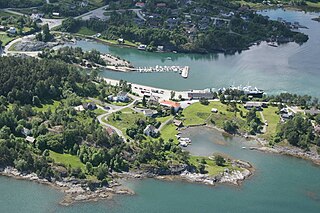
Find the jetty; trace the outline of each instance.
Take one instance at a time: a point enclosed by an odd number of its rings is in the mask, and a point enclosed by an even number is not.
[[[162,72],[176,72],[180,74],[183,78],[187,78],[189,74],[189,70],[190,70],[189,66],[161,66],[157,65],[154,67],[141,67],[135,68],[136,71],[142,73]]]

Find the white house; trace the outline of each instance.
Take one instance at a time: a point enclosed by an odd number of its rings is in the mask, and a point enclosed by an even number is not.
[[[144,111],[143,109],[143,114],[147,117],[152,117],[157,114],[157,111],[155,110],[145,109]]]
[[[151,136],[157,133],[157,131],[156,127],[152,126],[154,125],[149,125],[143,130],[145,131],[143,131],[145,135],[150,136]]]
[[[60,16],[60,13],[57,12],[53,12],[52,15],[55,16]]]
[[[123,102],[127,102],[129,100],[128,95],[128,93],[126,92],[120,92],[118,93],[116,99],[117,97],[117,101]]]
[[[6,31],[10,34],[16,34],[16,32],[17,32],[15,27],[11,27]]]

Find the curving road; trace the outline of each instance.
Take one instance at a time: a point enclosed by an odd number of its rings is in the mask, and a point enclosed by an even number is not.
[[[106,127],[108,127],[112,129],[125,141],[126,141],[126,138],[123,132],[119,129],[103,121],[107,118],[107,117],[113,113],[120,111],[126,108],[130,108],[136,104],[136,102],[142,100],[140,97],[135,97],[137,96],[130,95],[130,97],[134,99],[131,104],[122,107],[118,107],[114,109],[107,111],[107,113],[100,115],[97,118],[100,124],[101,124]],[[104,110],[106,111],[105,108]]]

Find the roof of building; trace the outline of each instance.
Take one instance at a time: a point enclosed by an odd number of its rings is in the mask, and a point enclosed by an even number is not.
[[[160,102],[161,105],[170,106],[176,108],[181,107],[180,103],[169,100],[164,100]]]
[[[26,139],[26,141],[33,143],[35,142],[35,138],[30,136],[27,136]]]
[[[246,102],[244,106],[247,107],[262,107],[263,103],[259,102],[247,102],[247,104]]]
[[[305,113],[309,113],[311,115],[315,115],[320,114],[320,110],[315,108],[313,108],[309,110],[305,110]]]
[[[118,93],[117,96],[127,96],[129,94],[126,92],[122,91]]]
[[[157,128],[155,126],[148,124],[150,125],[146,125],[148,126],[143,130],[145,131],[149,130],[153,132],[157,132]]]

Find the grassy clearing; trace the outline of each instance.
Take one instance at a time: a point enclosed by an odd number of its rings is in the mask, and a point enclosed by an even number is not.
[[[264,135],[260,136],[263,137],[265,139],[269,140],[276,134],[276,130],[277,126],[280,121],[280,118],[278,114],[275,113],[279,110],[278,109],[277,107],[269,106],[268,108],[264,108],[262,112],[264,116],[264,117],[267,121],[268,125],[267,127],[267,131]]]
[[[18,15],[13,13],[5,12],[7,11],[0,10],[0,17],[5,17],[9,16],[14,17],[18,17]]]
[[[166,141],[170,140],[168,139],[173,139],[175,143],[179,144],[178,143],[178,141],[176,137],[175,136],[178,132],[175,125],[171,124],[169,124],[165,126],[164,127],[161,131],[160,133],[161,133],[160,137],[164,139]]]
[[[184,126],[206,124],[204,123],[210,122],[211,119],[214,120],[216,126],[220,128],[224,127],[223,126],[224,121],[229,120],[234,120],[240,125],[240,129],[245,127],[245,120],[241,117],[239,112],[236,113],[234,112],[227,111],[228,107],[226,104],[221,104],[223,103],[214,101],[209,103],[211,104],[207,105],[203,105],[198,102],[193,104],[187,108],[183,111],[184,119]],[[237,105],[238,109],[243,112],[244,116],[247,112],[248,111],[244,109],[242,105]],[[211,108],[214,108],[218,109],[218,113],[211,113]]]
[[[34,110],[37,112],[44,112],[48,111],[49,108],[51,111],[55,111],[55,110],[61,103],[61,101],[58,101],[54,100],[47,103],[41,105],[43,106],[39,107],[33,107],[33,111]]]
[[[119,44],[117,40],[108,40],[99,38],[98,40],[103,41],[101,42],[106,42],[107,44],[116,45],[122,45],[131,47],[135,47],[135,48],[139,46],[139,43],[134,43],[126,40],[125,39],[124,44]]]
[[[125,133],[127,129],[133,126],[138,119],[144,119],[145,117],[143,114],[139,113],[135,113],[133,110],[129,109],[125,109],[121,111],[123,113],[119,114],[119,120],[115,120],[115,118],[116,114],[114,113],[110,115],[106,118],[104,118],[104,121],[109,124],[119,129],[124,133]]]
[[[50,156],[56,163],[60,163],[65,165],[66,167],[69,166],[72,168],[78,168],[82,169],[83,173],[85,170],[85,166],[80,160],[77,156],[72,155],[68,154],[62,154],[51,151],[50,152]]]
[[[4,46],[8,44],[10,42],[16,38],[17,37],[9,37],[6,32],[0,32],[0,39],[2,42],[2,46]]]
[[[174,117],[170,115],[169,116],[161,117],[157,117],[156,120],[161,123],[163,123],[172,118]]]
[[[320,2],[315,3],[311,2],[307,2],[309,1],[306,2],[309,7],[320,9]]]
[[[94,34],[98,33],[86,27],[81,27],[77,33],[78,34],[89,36],[96,35]]]
[[[198,168],[200,163],[202,159],[204,159],[206,163],[205,165],[205,169],[208,173],[207,174],[212,176],[217,175],[224,171],[227,167],[230,170],[240,170],[240,168],[236,167],[232,167],[231,163],[226,161],[225,166],[220,166],[216,165],[215,161],[210,159],[207,157],[195,156],[191,156],[190,159],[190,163],[197,167]]]

